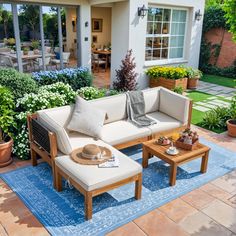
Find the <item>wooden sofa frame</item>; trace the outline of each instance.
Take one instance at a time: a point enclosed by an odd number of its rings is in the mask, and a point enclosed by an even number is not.
[[[50,145],[50,150],[47,150],[36,142],[34,138],[34,134],[32,128],[32,120],[35,119],[37,120],[37,114],[27,115],[27,121],[29,133],[29,137],[31,156],[32,165],[35,166],[37,165],[37,155],[39,156],[51,166],[52,166],[53,180],[53,184],[54,188],[58,191],[62,191],[62,177],[69,180],[69,176],[60,169],[55,167],[55,159],[57,155],[57,143],[56,134],[42,126],[43,129],[47,130],[48,134],[48,141]],[[87,191],[72,179],[70,179],[71,184],[83,194],[85,198],[85,216],[87,220],[92,218],[92,197],[96,196],[100,194],[128,183],[135,181],[135,199],[141,199],[142,177],[141,173],[134,176],[115,183],[102,188],[91,191]],[[172,132],[180,132],[185,129],[191,127],[192,109],[193,103],[190,99],[188,118],[187,125],[184,125],[178,128],[156,133],[153,135],[133,140],[132,141],[116,145],[113,146],[118,150],[139,144],[141,144],[146,141],[165,135],[167,135]]]

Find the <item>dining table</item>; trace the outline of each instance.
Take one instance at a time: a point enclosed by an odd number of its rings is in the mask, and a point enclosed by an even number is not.
[[[29,51],[32,53],[24,54],[22,52],[21,59],[22,57],[22,61],[28,61],[31,67],[33,67],[34,61],[35,60],[39,58],[42,58],[42,54],[41,53],[37,54],[34,54],[33,51]],[[17,61],[17,55],[14,51],[14,53],[10,52],[0,52],[0,55],[6,56],[12,58],[12,60]],[[55,54],[51,53],[45,53],[45,57],[55,57]]]
[[[109,61],[109,58],[111,54],[111,50],[104,50],[94,49],[93,48],[92,53],[102,55],[104,56],[106,61],[106,66],[105,64],[107,70],[108,67]]]

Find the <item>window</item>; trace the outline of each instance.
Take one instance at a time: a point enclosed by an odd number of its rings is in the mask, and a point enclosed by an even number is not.
[[[186,24],[187,16],[187,10],[177,9],[169,9],[163,8],[149,7],[147,25],[146,42],[145,61],[161,60],[174,59],[179,58],[183,58],[184,49],[185,33]]]

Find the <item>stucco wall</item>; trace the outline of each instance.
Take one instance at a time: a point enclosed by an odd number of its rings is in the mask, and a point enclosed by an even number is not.
[[[107,7],[92,7],[91,10],[91,14],[92,18],[103,19],[103,27],[102,32],[92,32],[92,36],[97,36],[97,43],[95,43],[95,46],[98,47],[105,45],[106,45],[109,43],[111,43],[111,8]]]
[[[125,52],[129,49],[133,49],[134,56],[136,60],[137,68],[136,70],[139,75],[138,82],[140,88],[144,88],[148,86],[148,80],[145,75],[145,71],[149,66],[145,65],[145,42],[146,28],[147,16],[143,18],[138,17],[137,12],[138,7],[141,7],[144,3],[147,8],[148,4],[159,6],[164,6],[183,7],[188,9],[188,17],[186,39],[186,43],[184,55],[184,60],[176,61],[175,64],[181,64],[185,63],[189,65],[198,68],[202,26],[202,21],[194,21],[195,13],[199,8],[202,13],[204,12],[204,0],[191,0],[193,1],[185,0],[150,0],[152,1],[144,0],[131,0],[128,2],[118,3],[114,5],[112,12],[112,20],[113,18],[112,25],[112,48],[119,46],[122,50],[116,50],[120,52],[116,56],[114,51],[112,49],[112,54],[113,61],[112,70],[117,69],[120,64],[121,59],[123,59]],[[129,12],[128,18],[125,14],[128,13],[127,12],[127,8]],[[156,61],[153,65],[160,65]],[[111,79],[114,80],[114,71]],[[119,10],[119,6],[123,6]],[[166,65],[174,65],[172,63]],[[128,24],[126,23],[128,19]]]
[[[232,34],[221,28],[216,28],[218,29],[212,29],[204,35],[207,41],[212,43],[212,45],[215,44],[220,44],[222,45],[221,48],[219,56],[217,60],[212,56],[210,60],[211,65],[212,64],[215,64],[215,61],[217,66],[222,68],[224,67],[228,67],[232,65],[236,59],[236,44],[232,39]]]

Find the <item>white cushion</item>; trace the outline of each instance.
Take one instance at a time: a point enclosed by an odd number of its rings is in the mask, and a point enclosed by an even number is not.
[[[99,109],[106,111],[107,115],[107,118],[104,123],[106,124],[109,123],[127,118],[126,109],[126,95],[124,94],[119,94],[121,95],[116,95],[93,100],[89,101],[92,105]]]
[[[153,112],[158,111],[159,107],[159,92],[160,88],[158,86],[157,88],[147,89],[142,91],[143,93],[145,104],[145,112],[146,114],[149,113]]]
[[[117,182],[122,180],[133,176],[142,172],[142,168],[141,165],[131,159],[117,150],[107,145],[105,145],[112,149],[112,152],[119,158],[120,166],[116,168],[100,168],[96,165],[83,165],[76,163],[68,156],[60,156],[55,159],[56,166],[57,166],[71,178],[78,183],[87,191],[91,191]]]
[[[101,135],[102,128],[105,120],[106,112],[102,110],[97,109],[96,107],[82,98],[78,96],[76,98],[76,102],[72,116],[71,120],[67,127],[70,130],[76,131],[90,136],[99,138]]]
[[[90,136],[80,133],[72,131],[73,132],[68,132],[69,141],[72,148],[72,150],[82,147],[88,144],[94,144],[98,142],[98,140]]]
[[[137,127],[131,123],[125,120],[120,120],[122,121],[118,121],[104,125],[102,129],[102,133],[101,138],[104,142],[108,143],[111,145],[115,145],[124,143],[130,141],[140,138],[142,138],[151,135],[151,133],[150,129],[146,127],[142,128]]]
[[[179,121],[163,113],[159,112],[153,112],[155,113],[151,113],[147,114],[147,117],[149,117],[155,120],[157,123],[148,127],[152,130],[152,134],[154,134],[158,132],[167,131],[176,128],[181,127],[183,124]]]
[[[164,88],[160,88],[160,102],[159,111],[164,113],[178,120],[184,124],[187,124],[188,118],[189,105],[190,101],[188,98],[173,92],[169,90]]]
[[[66,154],[70,154],[72,150],[72,147],[71,147],[69,138],[66,131],[63,126],[67,123],[71,109],[70,105],[66,107],[53,109],[49,109],[40,111],[37,112],[38,116],[38,121],[48,129],[56,134],[57,140],[58,149],[63,153]],[[61,113],[57,114],[60,109]]]

